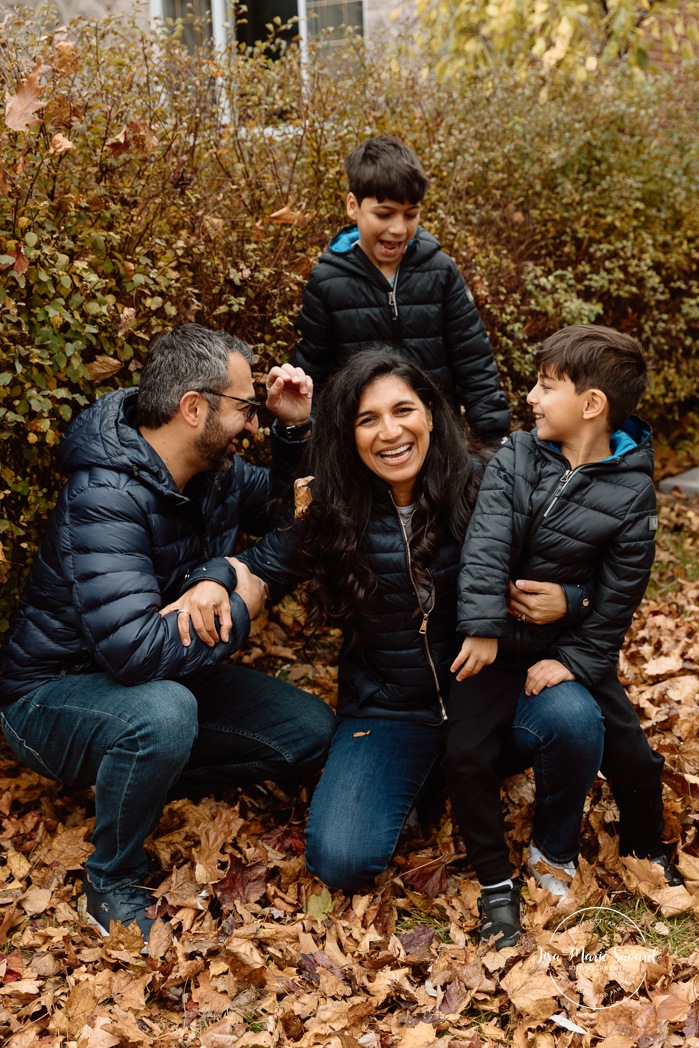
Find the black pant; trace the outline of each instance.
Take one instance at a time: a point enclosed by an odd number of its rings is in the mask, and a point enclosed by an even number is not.
[[[662,852],[663,818],[662,782],[664,757],[651,747],[641,726],[638,715],[615,673],[590,689],[601,710],[605,721],[605,735],[603,759],[600,769],[608,781],[619,811],[620,854],[648,858],[657,856]]]
[[[664,759],[649,746],[635,710],[614,673],[589,692],[577,683],[566,682],[535,697],[525,697],[522,692],[526,671],[498,665],[486,667],[477,677],[453,683],[448,703],[447,744],[444,766],[450,789],[454,816],[463,833],[469,858],[481,883],[493,883],[510,875],[499,786],[500,778],[533,765],[538,793],[534,821],[534,841],[550,860],[565,862],[577,856],[584,799],[600,767],[608,781],[620,811],[620,852],[647,856],[659,854],[663,829],[661,776]]]

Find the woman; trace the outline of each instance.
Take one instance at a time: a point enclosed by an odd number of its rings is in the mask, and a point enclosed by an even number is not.
[[[455,627],[456,587],[460,550],[483,465],[469,450],[457,421],[438,388],[415,364],[386,348],[359,353],[332,377],[321,396],[305,465],[312,476],[310,505],[291,527],[271,533],[242,557],[252,572],[266,580],[274,600],[303,580],[312,625],[328,622],[340,625],[344,637],[339,659],[338,716],[330,753],[309,810],[306,859],[310,870],[332,887],[353,890],[384,870],[391,860],[404,822],[443,754],[445,703],[456,646]],[[561,793],[561,785],[584,796],[598,768],[590,769],[590,756],[582,753],[571,771],[570,752],[578,745],[576,724],[589,723],[590,709],[568,710],[562,728],[554,706],[533,696],[517,715],[509,739],[509,771],[535,764],[538,807]]]

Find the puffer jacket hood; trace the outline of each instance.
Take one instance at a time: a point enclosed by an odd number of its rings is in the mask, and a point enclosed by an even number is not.
[[[355,223],[344,227],[332,238],[328,247],[322,254],[321,258],[331,263],[344,261],[348,263],[357,261],[364,268],[366,257],[358,244],[360,238],[359,229]],[[408,259],[413,264],[420,264],[438,253],[442,249],[439,241],[421,226],[417,229],[415,237],[408,244],[401,262],[401,267]],[[371,269],[377,269],[370,261]],[[386,280],[380,272],[376,270],[378,274]]]
[[[135,477],[155,491],[170,495],[180,503],[183,499],[164,463],[138,431],[136,421],[138,388],[109,392],[75,419],[67,431],[59,448],[57,458],[59,465],[66,474],[93,467],[106,468]]]

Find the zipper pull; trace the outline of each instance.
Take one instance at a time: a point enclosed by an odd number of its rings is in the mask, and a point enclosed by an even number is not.
[[[561,493],[567,484],[572,474],[573,470],[566,470],[543,515],[544,519],[547,517],[557,501]]]
[[[421,624],[419,628],[419,635],[425,635],[427,631],[427,626],[429,614],[423,612],[423,619]]]
[[[389,305],[391,309],[392,318],[394,321],[398,319],[398,309],[396,299],[396,294],[394,289],[388,292],[388,299]]]

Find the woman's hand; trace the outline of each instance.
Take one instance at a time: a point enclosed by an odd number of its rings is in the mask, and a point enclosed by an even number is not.
[[[498,638],[487,638],[467,637],[464,641],[460,651],[450,668],[452,672],[456,673],[456,680],[460,681],[468,677],[477,675],[483,667],[492,663],[496,658],[498,646]]]
[[[566,615],[568,610],[565,594],[561,585],[557,583],[537,582],[529,580],[518,580],[514,582],[510,581],[508,588],[508,611],[522,621],[543,625],[557,621]]]
[[[537,695],[546,687],[552,687],[564,681],[574,681],[575,677],[562,663],[552,659],[548,659],[538,662],[529,668],[525,684],[525,691],[527,695]]]
[[[228,643],[232,626],[230,606],[230,596],[225,586],[212,580],[206,580],[195,584],[176,600],[159,611],[160,616],[176,611],[178,615],[178,631],[183,646],[187,647],[191,644],[190,622],[201,641],[211,648],[219,641]],[[235,558],[226,558],[237,571],[237,583],[235,591],[245,602],[250,619],[256,618],[270,595],[266,583],[251,573],[246,565]],[[219,621],[218,630],[215,621],[217,616]]]

